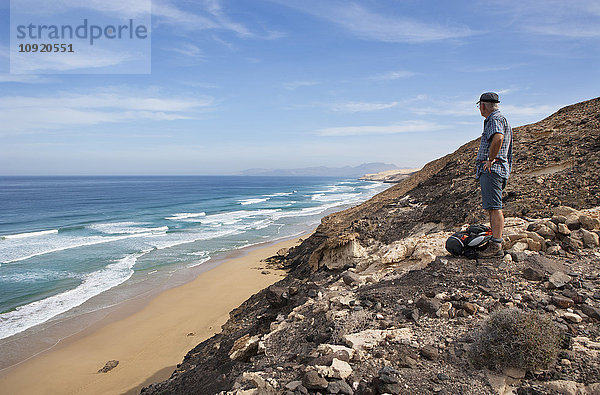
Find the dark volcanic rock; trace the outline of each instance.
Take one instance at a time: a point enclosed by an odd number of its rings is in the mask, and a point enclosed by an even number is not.
[[[271,306],[276,307],[281,307],[286,305],[289,299],[288,289],[284,287],[271,286],[267,288],[266,297]]]
[[[310,370],[304,375],[303,382],[303,386],[310,390],[318,390],[327,389],[329,384],[327,380],[319,375],[316,371]]]
[[[432,298],[422,297],[424,298],[420,298],[417,302],[416,305],[419,309],[421,312],[426,313],[430,315],[435,315],[435,314],[439,309],[441,305],[440,301],[436,299]]]
[[[99,370],[98,369],[98,373],[107,373],[116,367],[119,363],[119,361],[117,360],[111,360],[107,362],[104,367]]]
[[[583,313],[592,318],[598,321],[600,321],[600,309],[599,309],[595,307],[583,304],[579,306],[579,308]]]
[[[544,279],[544,273],[539,270],[535,269],[531,267],[528,267],[523,270],[523,277],[528,280],[533,281],[540,281]]]

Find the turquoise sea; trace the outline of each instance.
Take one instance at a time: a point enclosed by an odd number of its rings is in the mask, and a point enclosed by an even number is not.
[[[302,234],[315,228],[324,215],[358,204],[390,186],[382,183],[323,177],[280,177],[188,176],[182,177],[0,177],[0,340],[67,315],[74,315],[116,304],[141,292],[142,284],[165,284],[178,275],[205,263],[211,258],[239,248]]]

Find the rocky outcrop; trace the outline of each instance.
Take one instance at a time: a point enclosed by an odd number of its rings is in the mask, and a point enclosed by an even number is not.
[[[221,332],[191,350],[169,380],[145,388],[141,393],[264,394],[354,394],[445,393],[475,394],[518,393],[527,394],[594,393],[600,386],[600,246],[600,197],[598,167],[600,151],[600,98],[567,107],[540,122],[515,129],[515,169],[503,199],[506,204],[505,257],[478,261],[447,255],[443,245],[449,234],[471,223],[486,222],[479,208],[478,186],[472,177],[472,162],[478,143],[472,141],[453,153],[426,165],[422,170],[361,205],[326,217],[313,236],[294,248],[272,258],[270,262],[290,268],[287,278],[255,295],[231,313]],[[475,368],[468,356],[474,342],[474,329],[497,310],[514,309],[546,315],[561,333],[560,353],[547,370],[529,371],[519,366],[508,366],[493,372]]]

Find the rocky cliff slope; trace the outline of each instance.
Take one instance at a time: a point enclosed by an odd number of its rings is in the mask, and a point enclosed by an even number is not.
[[[324,218],[316,233],[299,245],[271,259],[271,264],[289,267],[290,273],[284,280],[255,295],[231,313],[221,332],[191,350],[169,380],[145,388],[141,393],[238,394],[344,394],[455,393],[470,394],[517,393],[521,394],[600,393],[600,276],[600,174],[600,97],[564,108],[540,122],[514,129],[515,159],[513,173],[503,197],[506,207],[505,258],[483,261],[447,256],[443,244],[450,234],[466,224],[486,221],[480,208],[478,186],[473,177],[473,163],[479,140],[467,143],[458,150],[425,166],[422,170],[361,205]],[[508,308],[547,316],[560,333],[560,345],[546,366],[534,368],[517,358],[510,366],[477,366],[471,354],[478,342],[477,328],[496,311],[513,313]],[[552,348],[533,336],[529,340]]]

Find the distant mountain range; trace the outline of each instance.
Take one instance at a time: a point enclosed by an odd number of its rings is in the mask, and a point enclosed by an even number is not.
[[[239,173],[239,175],[250,176],[321,176],[344,177],[360,177],[366,174],[398,169],[397,165],[378,162],[366,163],[355,167],[349,166],[334,168],[322,166],[291,169],[273,169],[255,168],[245,170]]]

